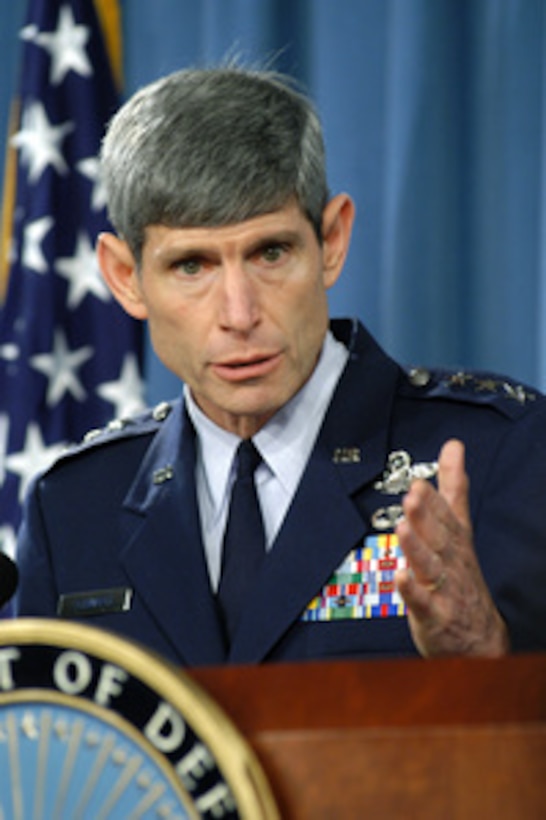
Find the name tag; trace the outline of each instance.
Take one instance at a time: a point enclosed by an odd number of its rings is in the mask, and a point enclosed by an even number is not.
[[[107,589],[87,591],[61,595],[58,602],[57,615],[63,618],[74,618],[89,617],[107,614],[123,612],[130,610],[132,601],[133,589],[126,587],[116,587]]]
[[[350,552],[320,592],[310,603],[304,612],[302,618],[305,622],[396,617],[406,616],[406,607],[395,586],[394,577],[396,570],[408,566],[405,557],[399,545],[397,536],[393,534],[374,534],[367,537],[362,546]]]

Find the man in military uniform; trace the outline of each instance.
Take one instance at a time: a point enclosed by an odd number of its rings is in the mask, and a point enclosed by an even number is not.
[[[326,293],[340,275],[349,245],[354,209],[349,195],[328,196],[321,129],[311,104],[277,75],[226,68],[178,72],[140,91],[116,114],[103,145],[102,164],[111,218],[118,234],[103,234],[98,245],[99,264],[114,295],[131,316],[147,321],[157,355],[184,383],[182,398],[135,419],[121,419],[70,451],[36,480],[29,494],[19,547],[18,614],[74,618],[133,637],[183,665],[412,654],[469,654],[490,656],[546,647],[546,403],[540,395],[502,379],[476,374],[403,370],[382,351],[358,321],[328,321]],[[251,464],[247,476],[237,475],[234,462]]]

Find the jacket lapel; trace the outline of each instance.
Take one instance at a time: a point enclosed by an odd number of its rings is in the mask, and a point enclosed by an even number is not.
[[[195,450],[193,430],[181,406],[177,405],[152,443],[125,501],[122,515],[126,547],[121,559],[135,589],[157,626],[169,639],[181,661],[189,665],[220,664],[225,658],[225,648],[202,546],[194,478]]]
[[[339,384],[294,501],[248,601],[227,660],[234,663],[253,663],[262,661],[300,615],[352,548],[360,544],[369,530],[370,508],[361,492],[383,472],[388,453],[389,419],[400,371],[364,330],[353,325],[349,361]],[[201,539],[194,476],[195,455],[194,434],[181,404],[177,404],[153,441],[125,501],[122,516],[124,550],[121,559],[135,589],[159,630],[168,638],[181,662],[193,666],[224,663],[226,656],[222,630],[210,584]]]
[[[320,589],[351,547],[363,537],[365,524],[347,494],[335,468],[327,462],[324,452],[315,450],[307,471],[290,511],[276,540],[262,567],[261,573],[246,606],[229,655],[230,662],[251,663],[261,661],[292,623],[299,619],[304,609]]]
[[[334,396],[319,437],[290,510],[272,549],[264,562],[260,576],[250,597],[229,655],[230,662],[249,663],[261,661],[306,608],[350,551],[360,544],[369,530],[372,510],[359,493],[383,472],[387,458],[390,414],[400,370],[361,328],[351,352],[351,357]]]

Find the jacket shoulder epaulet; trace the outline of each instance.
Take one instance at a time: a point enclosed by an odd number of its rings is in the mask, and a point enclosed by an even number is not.
[[[543,394],[537,390],[498,374],[468,370],[458,370],[432,369],[421,367],[411,367],[406,370],[404,393],[422,397],[490,406],[512,418],[518,417],[533,405],[544,398]]]
[[[173,410],[174,402],[162,402],[136,416],[113,419],[101,428],[93,428],[86,433],[80,442],[68,445],[49,467],[49,471],[58,464],[66,460],[80,455],[90,450],[117,442],[123,439],[133,438],[154,433]]]
[[[154,430],[166,419],[172,410],[172,404],[168,402],[162,402],[153,408],[145,411],[137,416],[114,419],[108,423],[105,427],[92,429],[87,432],[78,446],[80,448],[99,443],[105,443],[117,438],[144,434]]]

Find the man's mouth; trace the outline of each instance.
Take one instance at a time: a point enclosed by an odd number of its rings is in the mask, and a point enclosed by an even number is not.
[[[235,358],[218,363],[213,363],[212,368],[221,379],[234,383],[254,379],[262,378],[270,373],[277,366],[280,361],[281,357],[280,353],[265,355],[259,355],[249,358]]]

